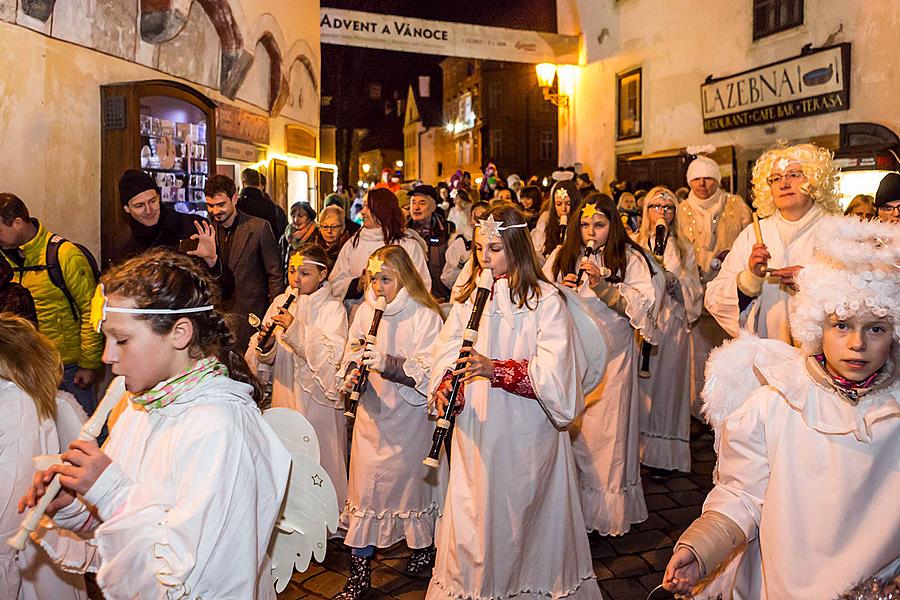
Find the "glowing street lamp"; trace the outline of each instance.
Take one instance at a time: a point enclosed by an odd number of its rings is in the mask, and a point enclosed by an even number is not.
[[[371,170],[372,166],[368,163],[363,163],[362,168],[363,173],[367,175]]]
[[[570,99],[567,95],[551,92],[557,73],[557,68],[555,64],[549,63],[540,63],[535,66],[538,84],[541,88],[545,100],[549,101],[558,106],[567,107]]]

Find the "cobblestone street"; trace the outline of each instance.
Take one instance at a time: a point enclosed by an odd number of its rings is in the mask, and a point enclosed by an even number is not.
[[[663,570],[670,556],[674,542],[690,522],[699,515],[703,500],[711,487],[711,475],[715,458],[712,446],[713,440],[711,431],[697,421],[692,421],[692,472],[689,476],[680,474],[661,481],[653,481],[645,469],[642,478],[649,518],[623,537],[608,537],[590,536],[595,569],[605,600],[643,600],[651,590],[661,582]],[[341,543],[332,542],[323,564],[312,563],[306,573],[296,573],[287,589],[278,596],[279,600],[297,600],[303,598],[331,598],[340,591],[347,576],[347,552]],[[377,554],[372,566],[373,592],[369,595],[370,600],[393,598],[401,600],[417,600],[424,597],[428,579],[417,580],[405,575],[402,571],[409,553],[402,543]]]

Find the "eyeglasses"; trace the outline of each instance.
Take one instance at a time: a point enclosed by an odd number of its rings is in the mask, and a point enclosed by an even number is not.
[[[798,181],[805,178],[805,174],[801,171],[790,171],[782,175],[773,175],[767,178],[766,181],[770,186],[780,183],[783,179],[787,179],[791,183]]]
[[[666,213],[671,214],[675,213],[676,209],[674,206],[668,205],[662,205],[652,204],[647,207],[649,211],[662,212]]]
[[[337,231],[342,229],[344,225],[341,224],[337,225],[320,225],[319,228],[320,230],[333,231]]]
[[[891,213],[900,215],[900,205],[885,205],[877,208],[878,212]]]

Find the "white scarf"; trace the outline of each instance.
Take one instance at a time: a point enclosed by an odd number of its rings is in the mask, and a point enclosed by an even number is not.
[[[715,250],[716,238],[716,229],[725,205],[727,194],[719,187],[715,193],[706,199],[699,199],[692,190],[685,201],[698,216],[698,224],[694,232],[695,242],[703,249],[710,251]]]
[[[774,218],[775,225],[785,247],[786,248],[813,222],[821,216],[823,210],[816,204],[813,205],[804,216],[796,221],[789,221],[785,219],[780,210],[776,211]]]

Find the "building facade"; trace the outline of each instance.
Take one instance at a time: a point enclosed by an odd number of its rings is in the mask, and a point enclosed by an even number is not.
[[[600,187],[621,176],[627,161],[652,155],[668,159],[691,146],[713,146],[725,174],[741,194],[747,192],[748,169],[763,150],[780,140],[791,142],[812,141],[841,152],[840,127],[855,123],[875,123],[893,132],[900,132],[900,115],[895,109],[900,90],[895,38],[900,18],[900,2],[846,2],[795,0],[685,0],[674,3],[661,0],[557,0],[559,33],[582,34],[581,67],[568,67],[559,73],[560,92],[569,96],[569,108],[560,110],[561,163],[581,162]],[[877,182],[877,172],[868,179]]]
[[[439,178],[446,179],[458,169],[470,172],[477,178],[488,163],[495,163],[504,178],[514,173],[525,179],[531,174],[548,175],[558,166],[557,107],[544,99],[532,65],[461,58],[446,58],[441,64],[443,71],[443,129],[435,141],[437,166],[435,170]]]
[[[271,1],[255,0],[111,0],[101,3],[85,0],[21,2],[0,0],[0,159],[5,175],[1,190],[16,193],[50,229],[85,244],[98,254],[108,221],[101,208],[122,212],[114,191],[118,174],[103,166],[110,154],[101,149],[109,132],[132,132],[136,146],[118,148],[129,155],[125,163],[155,171],[178,172],[163,200],[176,201],[189,208],[205,177],[217,171],[237,176],[243,167],[253,166],[267,172],[272,196],[284,206],[297,199],[312,199],[323,180],[330,184],[333,165],[322,163],[319,151],[320,59],[318,0]],[[141,96],[131,103],[136,89],[153,90],[159,96]],[[197,105],[183,104],[184,112],[176,108],[178,98],[192,99]]]

